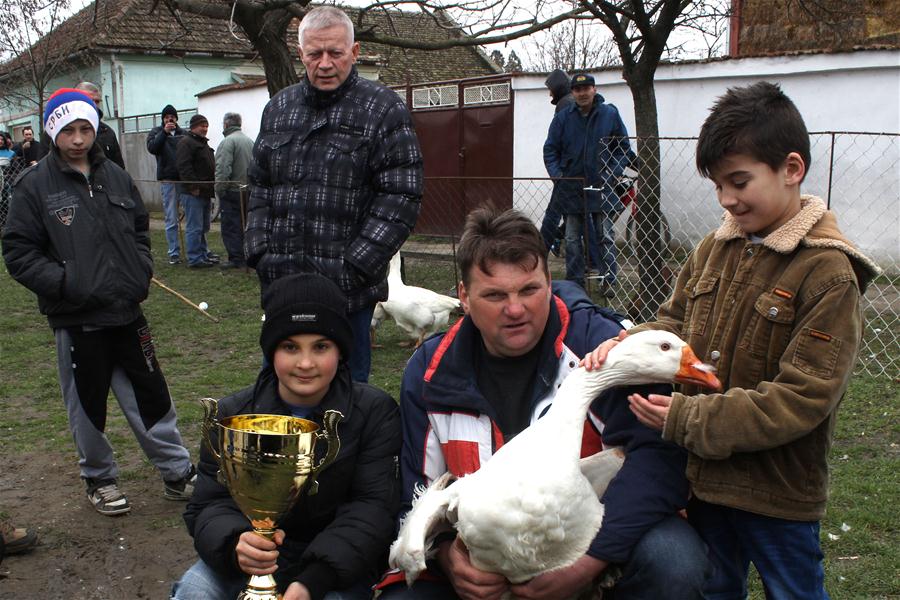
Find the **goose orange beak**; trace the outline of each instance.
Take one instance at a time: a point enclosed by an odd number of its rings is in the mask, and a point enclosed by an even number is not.
[[[692,384],[718,391],[722,386],[715,374],[715,367],[701,362],[689,346],[685,346],[682,350],[682,354],[679,371],[676,374],[674,380],[679,383]]]

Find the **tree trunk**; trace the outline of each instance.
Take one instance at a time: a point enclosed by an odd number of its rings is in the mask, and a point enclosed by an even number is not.
[[[254,48],[259,52],[267,79],[267,85],[270,96],[284,88],[297,83],[299,79],[294,68],[293,57],[285,41],[286,29],[293,17],[291,13],[283,9],[270,10],[264,13],[256,10],[240,8],[235,13],[235,20],[245,32]]]
[[[639,258],[639,284],[637,296],[632,303],[639,314],[632,315],[641,322],[655,319],[660,304],[666,300],[670,291],[669,285],[670,273],[666,265],[668,248],[662,234],[660,202],[661,190],[661,160],[656,101],[652,70],[647,76],[639,70],[626,79],[631,90],[635,109],[637,148],[639,160],[639,171],[636,221],[640,247]]]

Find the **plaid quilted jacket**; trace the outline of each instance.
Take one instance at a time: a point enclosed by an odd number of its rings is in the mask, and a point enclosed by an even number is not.
[[[348,298],[350,313],[387,298],[387,265],[411,232],[419,213],[423,182],[422,157],[409,112],[400,97],[390,89],[359,77],[355,67],[345,82],[335,90],[327,92],[316,89],[305,80],[276,94],[265,107],[249,173],[251,188],[245,245],[248,264],[256,268],[264,292],[268,284],[280,277],[297,272],[319,272],[335,281]]]

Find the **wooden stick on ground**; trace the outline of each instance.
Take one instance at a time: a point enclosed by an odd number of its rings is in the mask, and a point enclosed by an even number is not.
[[[185,303],[199,311],[214,322],[218,323],[219,319],[213,316],[180,293],[164,284],[155,277],[151,277],[151,281],[164,290],[174,295]]]

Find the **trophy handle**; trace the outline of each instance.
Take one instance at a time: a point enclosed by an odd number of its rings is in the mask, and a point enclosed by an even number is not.
[[[338,436],[337,429],[338,424],[343,418],[343,414],[336,410],[327,410],[323,416],[324,431],[317,434],[317,439],[326,438],[328,445],[325,457],[312,469],[308,486],[308,495],[313,495],[317,493],[318,489],[318,483],[317,478],[318,474],[334,461],[340,449],[340,440]]]
[[[201,426],[202,438],[202,442],[215,457],[218,462],[220,460],[220,456],[211,442],[209,437],[212,426],[216,424],[217,408],[218,400],[211,398],[201,398],[200,402],[204,410],[204,417]]]

